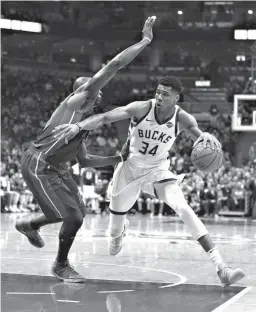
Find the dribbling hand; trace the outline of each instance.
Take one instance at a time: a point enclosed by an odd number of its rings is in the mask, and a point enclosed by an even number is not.
[[[143,35],[143,39],[146,38],[148,38],[151,42],[153,38],[153,33],[152,29],[156,19],[156,16],[150,16],[152,17],[148,17],[147,20],[146,20],[142,31]]]
[[[75,124],[63,124],[63,125],[56,126],[52,132],[54,136],[54,138],[58,140],[59,139],[65,139],[65,143],[68,144],[68,141],[72,139],[75,135],[77,135],[79,131],[79,127]]]
[[[212,135],[211,134],[207,132],[203,132],[200,136],[194,143],[193,147],[195,147],[199,142],[203,140],[203,144],[205,148],[207,146],[207,142],[209,142],[212,149],[218,148],[216,149],[222,149],[220,142]]]

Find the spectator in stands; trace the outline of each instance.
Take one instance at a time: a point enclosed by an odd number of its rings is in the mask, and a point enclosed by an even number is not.
[[[249,150],[249,159],[251,163],[256,163],[256,142],[255,140]]]

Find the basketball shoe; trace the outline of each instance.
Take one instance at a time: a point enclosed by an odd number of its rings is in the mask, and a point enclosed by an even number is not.
[[[39,233],[39,230],[32,229],[31,225],[29,221],[17,220],[15,226],[16,230],[23,234],[27,237],[29,241],[34,247],[41,248],[44,246],[44,242],[42,238]]]
[[[224,265],[219,265],[218,268],[219,269],[217,273],[221,281],[223,287],[226,287],[235,283],[245,277],[245,273],[240,269],[236,269],[234,270]]]
[[[123,239],[125,235],[127,229],[129,225],[129,220],[127,219],[125,220],[124,229],[122,233],[119,237],[115,238],[110,238],[108,249],[109,249],[109,254],[113,256],[117,255],[121,250],[123,246]]]
[[[85,282],[85,278],[79,274],[79,273],[74,270],[73,266],[70,265],[68,260],[64,262],[66,263],[61,264],[56,261],[53,264],[51,271],[54,276],[65,282],[72,283],[83,283]]]

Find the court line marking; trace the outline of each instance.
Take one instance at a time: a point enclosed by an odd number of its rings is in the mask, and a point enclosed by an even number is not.
[[[142,267],[138,266],[125,265],[111,264],[107,263],[91,262],[85,262],[84,264],[88,263],[93,264],[106,265],[110,266],[114,266],[123,267],[140,269],[145,270],[154,271],[176,276],[181,279],[180,280],[179,282],[174,283],[162,286],[157,287],[159,288],[168,288],[176,286],[184,283],[187,282],[187,278],[184,276],[180,274],[164,270],[157,269],[151,268]],[[151,281],[146,283],[155,283]],[[78,261],[76,261],[82,263],[84,262]],[[142,282],[139,283],[143,283],[143,280]]]
[[[256,306],[256,304],[250,303],[233,303],[233,305],[245,305],[248,306],[246,305],[251,306]]]
[[[232,304],[233,304],[239,299],[242,297],[252,289],[254,287],[248,286],[250,287],[247,287],[234,296],[224,303],[215,309],[210,312],[220,312],[227,308],[228,307]]]
[[[16,294],[14,295],[55,295],[55,293],[38,293],[22,292],[6,292],[7,295],[11,294],[10,295]]]
[[[188,244],[198,245],[197,241],[195,241],[189,236],[190,237],[185,236],[175,237],[174,238],[170,235],[171,236],[149,236],[131,235],[127,234],[126,239],[128,241],[137,243],[139,239],[143,241],[146,241],[155,242],[166,244],[174,242],[177,242],[182,244],[190,243]],[[254,238],[246,239],[238,239],[220,238],[212,236],[214,237],[216,243],[224,244],[241,245],[247,244],[254,245],[256,244],[256,242]],[[87,236],[86,238],[82,235],[78,235],[75,237],[82,237],[82,242],[91,242],[94,240],[104,240],[108,239],[108,235],[106,235],[102,234],[101,236],[97,235],[98,236],[93,236],[94,232],[92,231],[84,231],[84,234],[88,235]],[[56,236],[48,233],[43,233],[43,237],[54,237]],[[17,232],[13,233],[11,234],[20,234]]]
[[[96,293],[104,293],[102,294],[109,293],[115,293],[128,292],[132,292],[136,290],[118,290],[116,291],[99,291]]]
[[[64,300],[57,300],[55,301],[61,302],[74,303],[79,303],[80,301]]]
[[[116,266],[120,267],[133,268],[151,271],[159,272],[171,275],[173,275],[177,276],[180,280],[178,282],[162,286],[156,287],[160,289],[165,288],[169,288],[177,286],[183,284],[187,282],[187,278],[184,276],[180,274],[164,270],[157,269],[153,268],[149,268],[137,266],[125,265],[113,264],[109,263],[93,262],[74,261],[74,262],[84,264],[82,265],[89,264],[96,264],[108,266]],[[27,260],[52,261],[52,259],[48,259],[30,258],[23,258],[19,257],[19,260]],[[0,257],[0,259],[16,259],[18,258],[10,257]],[[134,281],[132,282],[143,283],[143,282],[144,281]],[[146,281],[148,282],[144,282],[145,283],[157,283],[152,281],[150,282]],[[107,282],[109,280],[103,280]],[[136,290],[132,290],[130,291],[134,291]],[[112,291],[108,292],[111,293],[111,292]]]

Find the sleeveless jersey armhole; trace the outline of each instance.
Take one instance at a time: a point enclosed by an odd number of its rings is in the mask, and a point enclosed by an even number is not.
[[[178,118],[179,112],[180,114],[181,109],[182,108],[178,107],[176,112],[175,119],[175,134],[176,138],[178,134],[179,134],[180,130]]]
[[[139,125],[148,115],[150,112],[153,106],[152,100],[150,100],[150,105],[149,109],[144,116],[142,116],[137,122],[136,120],[136,125],[135,126]]]

